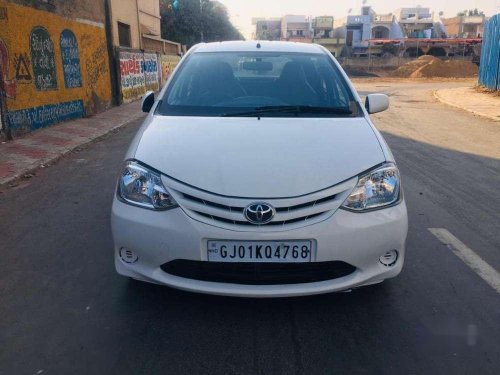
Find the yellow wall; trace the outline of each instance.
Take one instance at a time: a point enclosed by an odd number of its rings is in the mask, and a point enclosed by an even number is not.
[[[0,13],[5,12],[7,16],[0,19],[0,37],[8,48],[8,73],[6,78],[15,86],[15,93],[7,99],[8,112],[12,113],[20,110],[43,106],[47,106],[45,115],[39,111],[35,116],[41,116],[64,119],[64,115],[70,113],[72,108],[63,108],[58,110],[55,104],[82,101],[86,114],[96,113],[109,107],[111,99],[110,75],[107,48],[104,28],[91,24],[69,20],[48,12],[36,10],[32,8],[11,4],[0,0]],[[43,90],[43,83],[36,84],[37,75],[33,65],[43,66],[51,63],[41,58],[34,58],[32,38],[32,30],[40,30],[39,26],[47,31],[53,44],[53,59],[55,63],[56,83]],[[66,87],[60,43],[61,34],[65,29],[67,34],[72,32],[77,42],[77,48],[79,57],[80,81]],[[25,120],[21,121],[19,116],[9,118],[19,126],[35,128],[40,126],[30,124],[29,111],[17,113],[24,116]],[[51,49],[46,40],[40,42],[40,48]],[[78,77],[78,70],[74,69],[73,75]],[[45,121],[46,126],[52,121]],[[49,108],[52,113],[48,114]]]

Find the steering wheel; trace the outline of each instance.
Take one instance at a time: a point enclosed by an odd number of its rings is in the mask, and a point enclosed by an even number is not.
[[[198,97],[201,103],[206,104],[207,100],[211,105],[219,105],[220,101],[225,102],[229,102],[235,99],[230,95],[226,93],[222,93],[218,92],[215,96],[214,93],[209,91],[204,91],[206,92],[201,93]]]

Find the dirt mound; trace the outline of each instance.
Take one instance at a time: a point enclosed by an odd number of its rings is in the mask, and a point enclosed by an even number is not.
[[[417,59],[415,59],[401,66],[392,73],[393,76],[398,77],[410,77],[412,73],[413,73],[428,63],[428,61]]]
[[[419,57],[418,56],[418,60],[422,61],[426,61],[428,62],[433,61],[437,61],[435,60],[442,61],[438,58],[430,55],[423,55]]]
[[[452,60],[448,61],[431,61],[429,64],[425,65],[411,75],[410,78],[417,78],[440,77],[451,77],[461,78],[472,77],[478,74],[478,67],[474,64],[468,61]]]
[[[438,58],[431,56],[421,56],[418,59],[411,61],[395,70],[392,75],[396,77],[413,78],[426,78],[437,77],[460,78],[475,77],[478,72],[478,67],[470,61],[454,60],[443,61]]]

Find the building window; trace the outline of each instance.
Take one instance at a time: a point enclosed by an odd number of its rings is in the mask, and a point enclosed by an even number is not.
[[[130,25],[124,24],[125,23],[118,22],[118,27],[119,45],[123,47],[131,47],[131,36]]]

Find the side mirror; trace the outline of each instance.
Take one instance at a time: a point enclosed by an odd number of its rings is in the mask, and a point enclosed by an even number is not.
[[[155,100],[155,96],[153,91],[148,91],[142,96],[141,103],[142,112],[149,113],[154,104]]]
[[[371,114],[381,112],[387,110],[389,107],[389,99],[387,95],[383,94],[370,94],[366,97],[365,106],[366,110]]]

